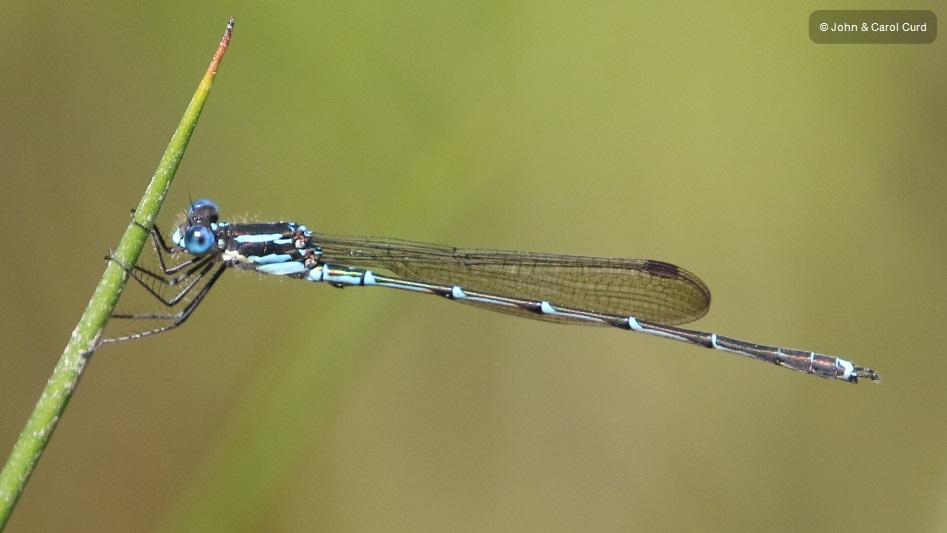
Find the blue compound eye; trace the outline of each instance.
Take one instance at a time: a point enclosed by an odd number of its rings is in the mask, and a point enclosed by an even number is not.
[[[185,232],[183,242],[184,246],[188,253],[197,256],[205,254],[211,250],[215,245],[215,237],[213,232],[207,226],[189,226]]]

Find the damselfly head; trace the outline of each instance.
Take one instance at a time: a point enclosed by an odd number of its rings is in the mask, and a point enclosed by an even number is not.
[[[192,203],[185,215],[184,219],[179,225],[171,237],[172,242],[178,247],[178,251],[184,251],[197,256],[204,255],[214,248],[216,241],[215,233],[219,216],[219,207],[213,202],[206,199],[200,199]]]
[[[187,218],[190,225],[210,226],[218,221],[219,217],[219,207],[213,202],[206,199],[201,199],[192,203],[187,214]]]

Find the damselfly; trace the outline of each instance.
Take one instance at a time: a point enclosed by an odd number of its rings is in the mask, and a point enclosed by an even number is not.
[[[121,265],[128,274],[170,309],[180,305],[181,311],[162,314],[115,314],[114,319],[167,319],[168,325],[116,338],[102,340],[102,344],[138,338],[176,328],[187,320],[227,268],[243,269],[343,287],[376,286],[425,293],[508,314],[559,323],[616,327],[742,355],[817,376],[857,383],[859,377],[879,381],[876,372],[843,359],[812,352],[756,344],[708,333],[676,327],[702,317],[710,307],[710,290],[697,276],[672,264],[655,260],[608,258],[494,250],[464,249],[386,238],[332,236],[312,232],[294,222],[230,223],[219,221],[219,208],[209,200],[195,201],[167,244],[157,228],[150,230],[162,271]],[[161,286],[180,287],[172,298],[165,298]],[[186,254],[189,258],[171,265],[167,257]]]

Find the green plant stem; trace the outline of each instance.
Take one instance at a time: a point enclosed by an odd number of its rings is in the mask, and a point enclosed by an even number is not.
[[[115,262],[109,261],[102,277],[50,378],[0,474],[0,531],[4,528],[72,395],[127,281],[127,275]],[[113,255],[115,259],[125,265],[135,265],[148,237],[148,228],[152,227],[195,127],[214,80],[216,72],[229,43],[233,28],[232,17],[211,62],[184,114],[134,214],[134,220],[130,223]]]

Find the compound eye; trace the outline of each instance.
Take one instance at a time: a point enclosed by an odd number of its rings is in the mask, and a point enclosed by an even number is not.
[[[184,246],[188,253],[197,256],[203,255],[210,251],[215,245],[215,237],[212,231],[207,226],[190,226],[185,232],[183,242]]]

